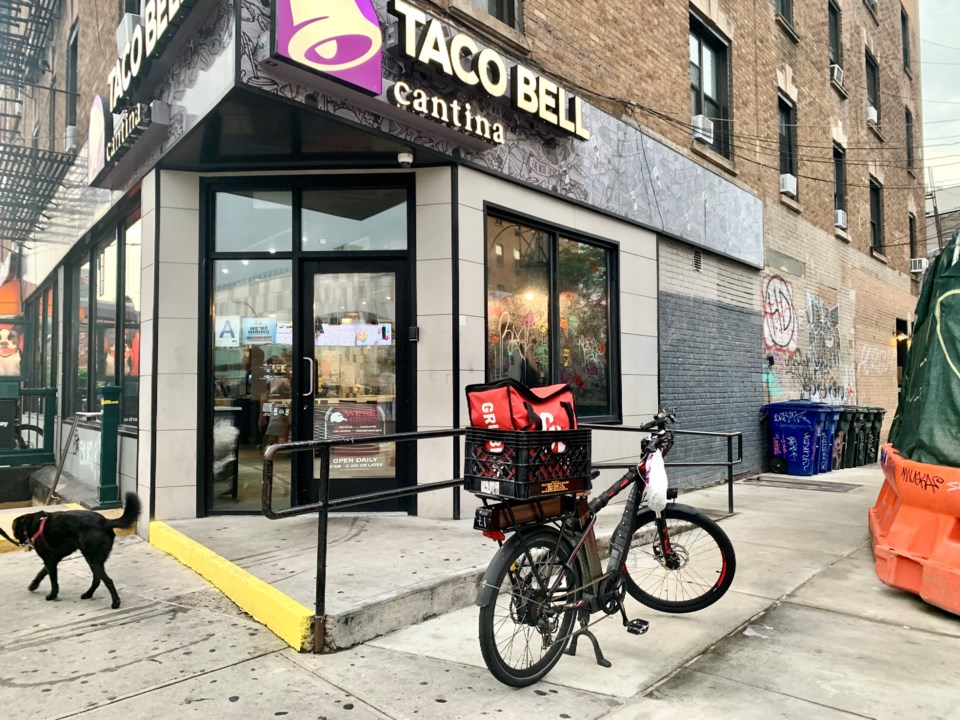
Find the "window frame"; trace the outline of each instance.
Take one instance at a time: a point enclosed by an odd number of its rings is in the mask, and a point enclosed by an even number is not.
[[[838,144],[834,143],[833,148],[834,170],[834,210],[841,210],[846,211],[847,205],[846,150]]]
[[[730,89],[731,75],[730,66],[731,44],[716,33],[695,13],[690,13],[688,38],[696,38],[698,46],[697,67],[699,71],[699,84],[694,84],[692,71],[690,75],[691,95],[696,94],[695,107],[691,107],[692,115],[705,115],[714,122],[713,142],[707,144],[725,158],[731,159],[733,155],[730,139],[732,128],[732,109],[730,101]],[[715,71],[716,99],[706,95],[703,89],[703,48],[705,44],[712,51],[715,61]],[[707,98],[717,105],[719,115],[714,117],[706,111]]]
[[[914,174],[916,169],[915,165],[914,136],[914,125],[913,114],[909,107],[905,107],[905,139],[906,161],[906,169],[910,172]]]
[[[903,68],[908,74],[910,73],[911,57],[910,32],[909,18],[904,7],[901,4],[901,33],[902,55]]]
[[[116,293],[113,316],[115,341],[121,340],[117,333],[126,325],[125,301],[126,289],[126,230],[132,217],[140,217],[142,222],[140,199],[138,194],[130,203],[124,203],[121,210],[88,235],[82,250],[72,255],[65,264],[64,318],[70,318],[70,322],[65,324],[63,362],[63,418],[69,417],[78,412],[92,412],[99,406],[97,399],[97,348],[96,344],[97,300],[96,296],[98,283],[96,258],[98,251],[114,242],[117,244]],[[79,368],[79,336],[84,324],[87,334],[86,361],[86,407],[79,407],[77,393],[81,388],[76,378]],[[85,321],[81,324],[78,319],[80,305],[79,288],[80,271],[85,264],[89,266],[87,309]],[[123,371],[124,363],[115,361],[114,376],[110,382],[122,389],[125,378]],[[142,306],[142,289],[138,313]]]
[[[882,120],[882,114],[880,92],[880,70],[879,63],[869,50],[865,50],[866,93],[868,107],[872,106],[876,109],[877,119],[876,124],[880,124]],[[875,102],[871,102],[871,95],[875,97]]]
[[[470,0],[471,4],[476,7],[479,11],[489,15],[498,21],[519,32],[523,33],[523,13],[522,0]],[[491,1],[495,5],[491,13]]]
[[[778,123],[779,157],[780,174],[788,174],[798,177],[797,134],[797,105],[783,95],[778,93]],[[785,110],[787,123],[783,123]],[[788,132],[783,132],[785,127]]]
[[[623,382],[620,363],[620,292],[619,245],[615,242],[578,230],[542,220],[493,203],[484,202],[484,295],[485,299],[484,320],[484,381],[491,377],[487,351],[487,330],[491,321],[485,301],[490,288],[489,266],[486,258],[491,238],[487,236],[490,218],[499,219],[508,224],[519,224],[546,233],[549,237],[550,256],[548,266],[549,301],[550,367],[549,383],[561,383],[559,372],[561,365],[559,331],[559,244],[562,239],[600,248],[606,252],[608,260],[607,296],[608,370],[608,402],[610,413],[605,415],[583,416],[582,420],[594,423],[622,423],[622,396]]]
[[[793,0],[775,0],[775,12],[779,15],[791,26],[794,24]]]
[[[78,23],[74,23],[71,29],[67,45],[65,89],[66,98],[65,121],[66,126],[77,126],[79,97],[78,92],[79,75],[78,34]]]
[[[830,64],[835,64],[842,68],[843,64],[842,20],[842,10],[834,0],[828,0],[828,60],[831,60]],[[834,47],[834,41],[836,41],[836,47]]]
[[[884,248],[883,197],[883,184],[871,175],[869,180],[870,206],[870,247],[872,251],[883,254]]]
[[[917,257],[916,217],[914,213],[908,213],[908,237],[910,257],[911,259]]]

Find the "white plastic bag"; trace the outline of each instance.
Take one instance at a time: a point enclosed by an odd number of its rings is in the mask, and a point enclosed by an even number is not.
[[[646,460],[647,482],[647,505],[659,515],[666,507],[667,501],[668,480],[661,451],[658,450]]]

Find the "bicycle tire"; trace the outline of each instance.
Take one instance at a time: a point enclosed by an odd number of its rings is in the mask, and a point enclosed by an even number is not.
[[[43,429],[34,425],[27,424],[25,425],[18,425],[16,429],[16,443],[18,448],[23,449],[29,449],[33,447],[24,439],[24,433],[34,433],[33,438],[43,438]],[[40,444],[42,447],[42,442]]]
[[[580,567],[574,562],[572,570],[563,567],[572,552],[570,545],[557,531],[549,528],[541,528],[523,536],[523,541],[517,536],[503,546],[493,560],[484,579],[494,587],[490,601],[481,607],[479,617],[479,642],[484,661],[491,674],[500,682],[511,687],[524,687],[535,683],[547,674],[559,660],[569,641],[577,611],[552,608],[551,598],[544,595],[544,591],[556,577],[557,570],[563,574],[552,596],[557,598],[557,608],[575,602],[582,596]]]
[[[653,510],[645,509],[638,513],[638,521],[624,565],[626,589],[633,598],[650,608],[669,613],[680,614],[698,611],[712,605],[726,593],[733,581],[736,569],[736,558],[733,546],[727,535],[715,522],[692,507],[671,505],[663,511],[662,516],[666,522],[674,559],[679,565],[674,568],[669,567],[658,539]]]

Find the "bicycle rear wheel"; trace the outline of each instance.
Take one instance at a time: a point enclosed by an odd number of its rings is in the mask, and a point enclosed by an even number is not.
[[[665,539],[658,533],[655,514],[647,508],[641,512],[625,563],[626,588],[630,595],[648,607],[668,613],[686,613],[700,610],[714,603],[724,595],[732,583],[736,567],[736,560],[733,546],[725,532],[713,521],[694,509],[672,505],[663,510],[662,516]]]
[[[574,563],[573,569],[563,567],[572,552],[569,546],[556,530],[543,528],[525,536],[524,542],[508,542],[495,557],[487,574],[487,580],[495,588],[491,601],[481,607],[479,619],[479,641],[485,664],[496,679],[509,686],[522,687],[538,682],[556,664],[569,641],[577,610],[569,609],[582,595],[579,567]]]

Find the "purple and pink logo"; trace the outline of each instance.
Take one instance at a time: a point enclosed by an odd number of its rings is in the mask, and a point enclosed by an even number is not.
[[[276,53],[281,56],[375,95],[382,93],[382,35],[377,14],[370,0],[276,0]]]

